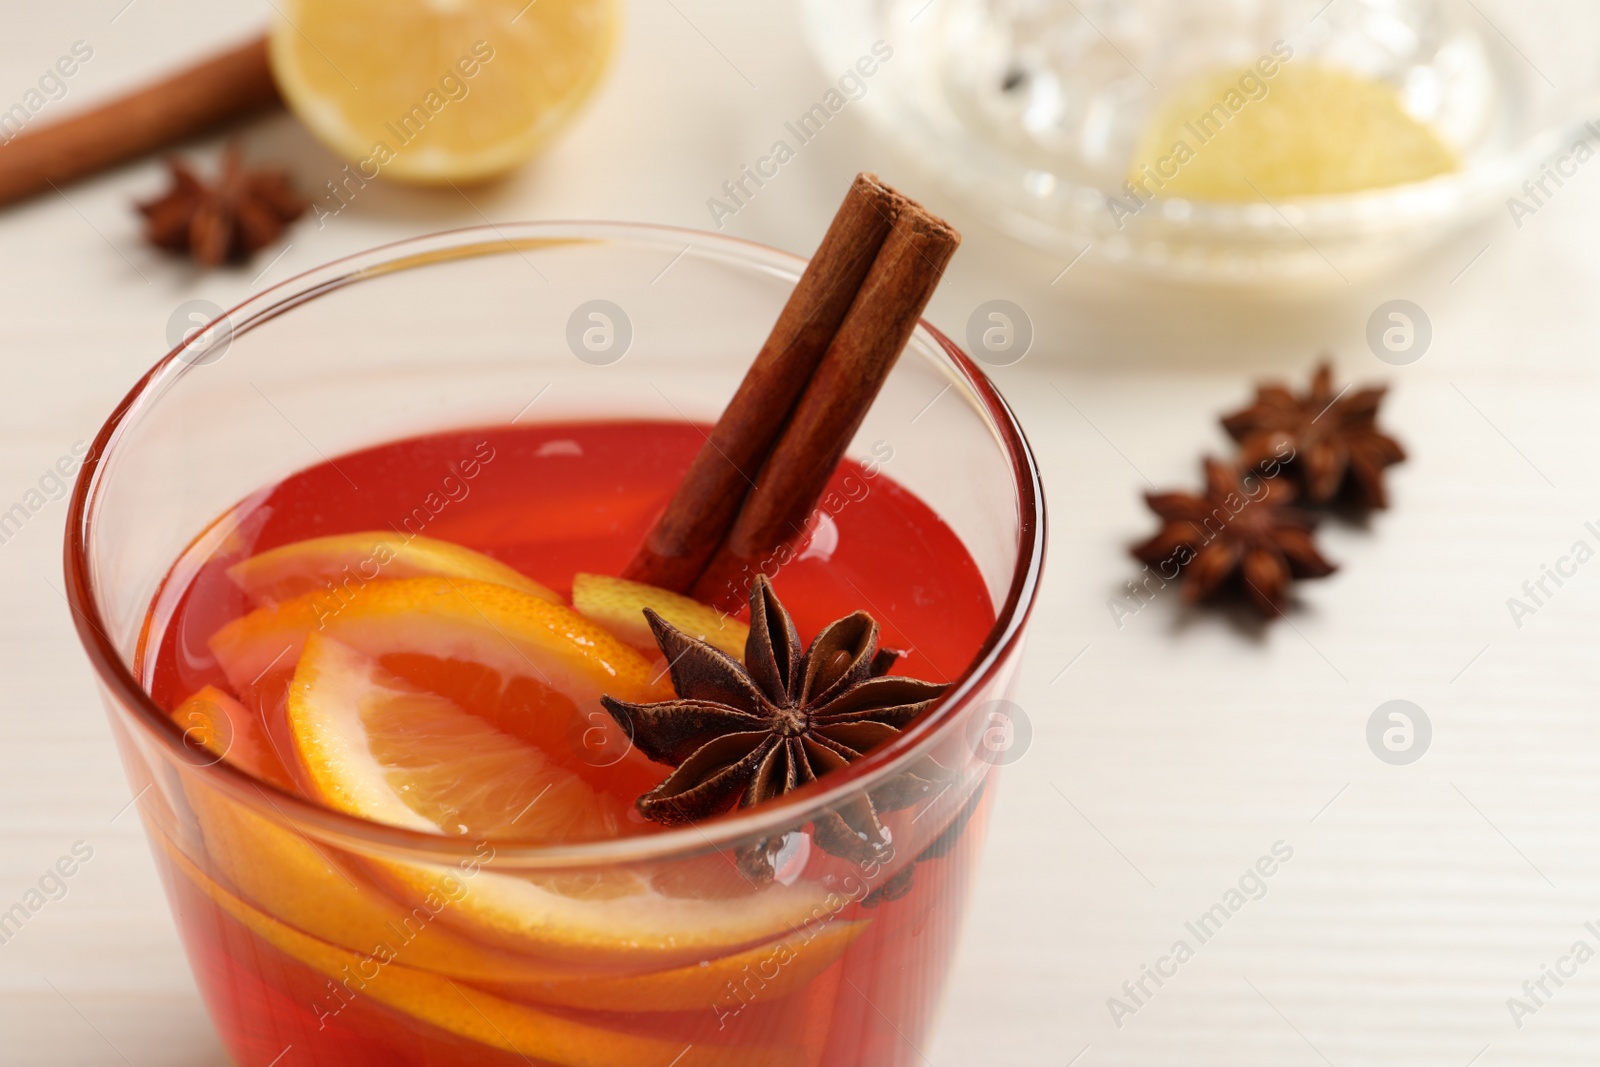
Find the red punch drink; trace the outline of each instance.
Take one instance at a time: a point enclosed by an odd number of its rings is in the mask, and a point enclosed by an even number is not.
[[[902,1034],[923,1031],[944,971],[981,836],[981,792],[953,805],[935,794],[890,817],[918,855],[891,854],[864,872],[813,846],[803,833],[780,851],[774,879],[747,880],[725,852],[635,871],[615,864],[516,884],[515,875],[492,873],[477,857],[493,857],[501,839],[561,844],[659,832],[632,810],[632,801],[671,770],[628,751],[627,739],[536,651],[548,619],[575,626],[574,577],[616,574],[680,480],[705,437],[688,423],[582,423],[504,427],[405,440],[336,459],[286,479],[222,517],[179,564],[162,588],[146,626],[145,684],[197,746],[265,781],[367,818],[469,839],[481,851],[453,875],[314,847],[202,788],[186,793],[208,854],[188,857],[167,842],[172,889],[202,987],[239,1064],[811,1064],[874,1067],[918,1061]],[[925,504],[893,482],[891,449],[868,463],[845,463],[835,476],[811,536],[774,583],[806,641],[832,620],[866,604],[881,619],[883,645],[905,651],[893,671],[932,680],[958,676],[981,645],[994,620],[988,594],[969,552]],[[624,624],[603,653],[620,688],[660,686],[664,665]],[[707,628],[743,631],[741,620],[705,609]],[[608,604],[588,607],[605,635]]]

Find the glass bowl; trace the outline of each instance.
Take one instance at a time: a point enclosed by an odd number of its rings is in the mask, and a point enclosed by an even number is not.
[[[1234,0],[1206,5],[1187,0],[806,0],[810,35],[828,73],[848,70],[880,39],[892,51],[854,104],[918,163],[1002,230],[1051,252],[1178,278],[1251,283],[1276,280],[1347,281],[1384,270],[1498,208],[1530,178],[1539,178],[1542,159],[1572,140],[1600,97],[1600,7],[1567,5],[1535,11],[1509,0]],[[1138,138],[1168,92],[1209,71],[1253,64],[1281,40],[1293,48],[1294,60],[1340,67],[1395,86],[1409,114],[1429,125],[1458,157],[1459,170],[1431,180],[1350,194],[1236,204],[1160,197],[1130,215],[1112,202],[1130,203],[1125,185]]]

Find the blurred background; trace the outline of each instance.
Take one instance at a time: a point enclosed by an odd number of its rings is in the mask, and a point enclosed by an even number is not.
[[[1582,565],[1600,544],[1595,452],[1598,168],[1599,15],[1580,3],[1410,2],[1220,3],[1009,0],[633,0],[604,79],[531,162],[501,178],[419,187],[381,178],[339,196],[347,172],[310,74],[295,96],[308,125],[279,108],[179,147],[209,177],[230,140],[247,164],[284,169],[311,209],[244,262],[212,270],[150,246],[135,206],[169,187],[160,152],[0,209],[0,513],[20,503],[28,516],[0,536],[0,911],[24,896],[59,856],[89,854],[59,896],[0,944],[0,1063],[172,1067],[223,1063],[180,951],[60,589],[65,477],[118,399],[209,308],[221,309],[330,259],[424,232],[516,219],[626,219],[710,229],[809,255],[854,173],[871,169],[953,221],[966,238],[927,317],[981,360],[1020,415],[1044,466],[1052,525],[1046,584],[1017,701],[1026,719],[1004,775],[985,867],[929,1065],[1591,1064],[1600,1050],[1600,893],[1600,726],[1595,725],[1600,574]],[[1185,606],[1173,589],[1131,601],[1129,545],[1152,532],[1143,492],[1199,485],[1198,455],[1230,449],[1216,416],[1245,405],[1262,379],[1303,384],[1324,355],[1339,382],[1388,384],[1383,421],[1410,453],[1390,474],[1390,509],[1326,522],[1319,538],[1339,573],[1299,587],[1295,607],[1274,623]],[[42,126],[255,37],[278,12],[274,0],[63,0],[11,10],[0,43],[0,111]],[[1232,137],[1185,161],[1172,145],[1220,102]],[[1417,731],[1404,761],[1370,727],[1396,699]],[[1186,927],[1232,890],[1250,899],[1203,944]],[[1196,951],[1160,981],[1145,977],[1181,938]],[[1272,877],[1241,880],[1272,856]]]

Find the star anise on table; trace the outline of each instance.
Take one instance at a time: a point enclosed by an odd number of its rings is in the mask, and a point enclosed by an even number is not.
[[[754,807],[841,769],[895,736],[932,705],[948,686],[886,673],[899,654],[878,647],[879,626],[870,615],[858,611],[825,627],[803,653],[797,629],[765,578],[758,575],[750,598],[751,618],[744,663],[680,631],[646,608],[645,615],[669,667],[677,699],[640,705],[603,696],[602,703],[647,757],[676,768],[660,785],[638,798],[637,808],[648,820],[671,825],[694,822],[731,809]],[[927,760],[877,789],[820,814],[812,822],[812,841],[829,853],[864,863],[881,857],[888,841],[879,813],[910,806],[930,791],[938,767]],[[752,880],[772,878],[774,857],[782,843],[782,835],[736,849],[738,864]]]
[[[172,186],[163,196],[136,205],[146,220],[145,237],[150,243],[167,250],[189,255],[202,266],[214,267],[228,261],[241,262],[278,239],[287,225],[304,214],[308,205],[282,170],[244,167],[236,150],[225,150],[217,181],[208,184],[187,163],[176,159],[168,160]]]
[[[1163,522],[1156,535],[1132,548],[1133,555],[1168,581],[1181,574],[1183,599],[1193,604],[1233,588],[1242,590],[1252,604],[1266,617],[1280,616],[1286,606],[1292,578],[1322,578],[1334,572],[1335,566],[1323,557],[1312,539],[1315,518],[1288,505],[1296,496],[1296,488],[1282,477],[1270,477],[1259,470],[1242,471],[1238,467],[1209,458],[1204,461],[1205,487],[1201,495],[1175,492],[1146,494],[1147,504]]]
[[[1241,446],[1241,462],[1248,467],[1273,457],[1283,458],[1292,447],[1294,459],[1289,464],[1310,503],[1325,504],[1344,494],[1363,506],[1382,508],[1387,506],[1384,469],[1407,458],[1401,444],[1376,426],[1378,410],[1386,390],[1382,387],[1335,391],[1330,364],[1324,362],[1315,369],[1308,391],[1298,395],[1281,384],[1258,385],[1255,401],[1248,407],[1223,418],[1223,427]]]

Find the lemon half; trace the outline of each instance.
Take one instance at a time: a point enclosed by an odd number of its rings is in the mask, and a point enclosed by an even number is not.
[[[481,179],[502,173],[529,159],[568,121],[597,85],[613,50],[621,15],[620,0],[288,0],[278,3],[269,46],[271,65],[279,90],[312,132],[360,173],[354,185],[346,177],[340,202],[357,192],[362,181],[381,175],[409,181],[438,184]]]

